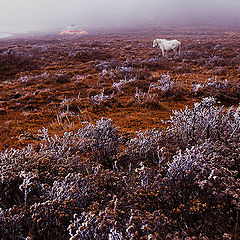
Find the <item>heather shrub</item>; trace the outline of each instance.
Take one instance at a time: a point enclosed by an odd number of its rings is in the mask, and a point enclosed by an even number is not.
[[[155,70],[172,70],[173,68],[173,62],[171,60],[157,57],[154,57],[150,58],[147,59],[141,61],[143,62],[141,62],[143,67],[145,67],[150,70],[154,71]]]
[[[78,135],[83,139],[85,145],[84,147],[84,151],[89,153],[96,161],[99,161],[109,166],[110,165],[111,166],[113,162],[113,157],[117,154],[122,141],[122,137],[118,129],[113,123],[111,119],[107,119],[103,118],[101,120],[97,121],[95,125],[93,124],[88,124],[85,128],[78,131]]]
[[[168,239],[167,235],[174,231],[174,228],[176,224],[174,224],[172,220],[166,216],[159,210],[157,210],[152,213],[148,211],[133,210],[132,208],[130,215],[130,217],[128,220],[126,224],[126,233],[127,239],[131,240],[140,238],[153,240],[154,239]],[[173,239],[173,235],[172,238],[170,239]]]
[[[98,95],[91,96],[90,100],[95,104],[99,105],[103,102],[107,100],[112,99],[114,95],[114,91],[110,96],[108,95],[104,95],[104,90],[102,90],[101,93],[97,94]]]
[[[97,48],[89,48],[81,50],[76,53],[75,54],[73,58],[74,58],[74,60],[80,61],[85,63],[86,62],[97,60],[105,60],[112,59],[112,56],[110,52],[104,51],[104,52],[100,50],[100,49],[96,47]]]
[[[88,176],[85,176],[81,173],[69,173],[64,179],[63,181],[56,181],[53,183],[51,191],[49,191],[49,198],[53,200],[57,200],[68,201],[73,200],[79,207],[83,208],[89,205],[90,202],[93,198],[97,191],[97,185],[93,183],[92,179]]]
[[[1,173],[0,182],[0,205],[7,207],[11,207],[15,204],[20,204],[24,202],[24,195],[21,191],[20,186],[22,182],[21,175],[25,169],[25,165],[30,164],[33,160],[36,153],[34,151],[31,145],[27,147],[22,149],[23,150],[18,149],[14,149],[6,150],[0,153],[0,175]]]
[[[216,100],[212,97],[204,98],[201,103],[195,103],[193,109],[185,108],[185,110],[173,111],[174,115],[172,116],[170,121],[172,125],[169,129],[169,131],[173,138],[183,147],[185,147],[189,144],[194,145],[207,139],[217,140],[218,139],[222,139],[233,136],[237,132],[239,128],[239,109],[235,110],[231,108],[226,112],[228,113],[223,113],[223,108],[216,106]]]
[[[155,129],[137,132],[135,136],[124,139],[118,128],[113,124],[112,120],[103,118],[94,124],[89,124],[75,132],[67,132],[60,136],[51,136],[45,128],[39,131],[39,138],[43,142],[36,147],[30,146],[23,149],[12,149],[0,152],[0,169],[1,173],[0,190],[0,237],[4,239],[22,239],[28,236],[37,239],[108,239],[112,240],[133,239],[222,239],[228,237],[238,240],[239,226],[239,217],[238,212],[240,208],[239,193],[240,186],[239,173],[240,150],[239,136],[240,122],[239,109],[218,107],[214,98],[206,98],[201,102],[195,104],[192,109],[188,108],[180,111],[175,111],[170,120],[171,126],[164,131]]]
[[[134,162],[134,160],[141,161],[151,161],[152,163],[156,163],[158,164],[164,160],[163,153],[162,144],[164,133],[156,129],[151,129],[153,130],[148,130],[143,132],[141,131],[137,132],[137,136],[135,138],[131,138],[128,143],[127,141],[126,147],[127,147],[125,151],[127,153],[130,162]]]
[[[21,211],[16,211],[16,209],[13,209],[5,210],[1,208],[0,209],[0,238],[2,239],[17,240],[24,239],[24,235],[20,230],[23,226],[26,219],[23,212]]]
[[[63,136],[61,137],[57,135],[53,136],[49,136],[48,131],[46,128],[42,128],[44,129],[39,130],[39,136],[44,141],[40,145],[39,153],[43,155],[47,155],[48,157],[52,157],[51,156],[56,158],[61,159],[65,157],[70,157],[68,156],[72,154],[70,153],[74,153],[77,151],[82,147],[81,143],[81,138],[79,138],[78,134],[74,134],[73,132],[65,132]]]
[[[227,79],[221,80],[220,80],[216,77],[212,78],[210,78],[202,84],[194,84],[193,87],[193,91],[195,95],[202,96],[212,96],[222,102],[226,102],[229,103],[229,101],[235,103],[238,99],[240,95],[240,89],[239,84],[235,81],[228,81]]]
[[[157,99],[157,94],[152,93],[148,92],[144,92],[136,87],[135,99],[139,102],[142,103],[153,102],[156,97]]]
[[[171,201],[167,204],[174,206],[179,206],[173,210],[172,216],[180,223],[183,216],[186,225],[181,229],[189,230],[185,227],[192,225],[196,232],[198,226],[199,233],[206,233],[211,238],[218,238],[226,232],[230,231],[231,226],[238,227],[238,217],[236,217],[239,206],[239,196],[238,189],[240,184],[238,175],[239,167],[237,167],[240,158],[233,152],[239,152],[236,148],[240,144],[235,139],[230,141],[232,146],[220,141],[216,142],[205,142],[204,144],[196,146],[179,153],[173,157],[173,161],[169,163],[167,171],[170,196]],[[211,226],[213,232],[209,232],[207,224]]]
[[[69,201],[62,202],[64,201],[53,199],[55,200],[47,200],[43,202],[33,203],[35,204],[31,205],[29,210],[30,219],[28,220],[31,224],[31,232],[33,236],[36,236],[36,239],[42,239],[46,238],[53,239],[66,239],[69,237],[68,232],[66,228],[67,225],[70,220],[72,211],[74,209],[74,205]]]
[[[166,74],[162,74],[160,80],[159,79],[157,83],[151,83],[149,87],[149,91],[153,90],[154,89],[160,90],[161,91],[165,93],[169,92],[174,86],[174,82],[171,79],[170,75]]]
[[[188,92],[180,82],[172,80],[170,75],[168,74],[162,74],[160,79],[156,82],[154,82],[149,85],[149,89],[148,92],[151,93],[156,93],[159,95],[157,96],[166,97],[170,97],[175,99],[179,99],[183,98],[184,95],[188,94]]]
[[[96,212],[96,213],[91,211],[89,212],[83,212],[80,216],[74,215],[71,223],[68,228],[70,236],[71,236],[70,240],[84,240],[99,239],[97,240],[112,239],[116,240],[119,238],[113,238],[115,234],[116,235],[122,239],[121,236],[121,232],[117,231],[114,227],[117,226],[117,222],[113,211],[107,208],[102,211]]]
[[[98,70],[102,71],[103,70],[108,70],[115,69],[115,68],[120,66],[120,62],[118,60],[112,59],[113,60],[97,61],[96,62],[94,66],[95,69]]]
[[[120,92],[122,91],[122,86],[127,84],[131,82],[133,82],[137,79],[136,78],[132,78],[128,79],[125,77],[124,79],[120,79],[120,81],[118,82],[113,82],[113,83],[112,87],[116,88],[117,91]]]

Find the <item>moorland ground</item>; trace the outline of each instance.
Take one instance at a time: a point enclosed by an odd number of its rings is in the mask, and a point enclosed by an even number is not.
[[[29,239],[113,240],[202,239],[239,239],[240,234],[240,110],[239,106],[240,92],[240,32],[220,29],[176,27],[165,27],[157,29],[115,32],[95,33],[79,37],[65,37],[54,35],[1,40],[0,45],[0,239],[8,240]],[[182,51],[180,56],[162,57],[159,49],[152,48],[152,40],[156,38],[177,39],[182,42]]]
[[[41,127],[46,127],[53,133],[61,133],[64,128],[77,128],[85,121],[94,122],[102,117],[110,118],[126,133],[158,127],[162,127],[162,120],[169,119],[172,109],[179,109],[198,101],[204,96],[215,96],[223,104],[227,105],[238,104],[239,91],[240,59],[240,53],[239,32],[223,31],[218,31],[211,29],[166,28],[155,31],[140,31],[100,34],[95,34],[79,37],[65,37],[54,36],[38,37],[10,40],[2,40],[0,47],[0,74],[1,78],[0,87],[0,149],[5,149],[11,147],[25,146],[29,141],[38,140],[36,134]],[[182,46],[182,52],[180,57],[174,57],[171,53],[169,58],[162,58],[160,49],[152,48],[152,40],[156,37],[181,40]],[[170,86],[163,91],[159,91],[148,99],[137,99],[135,95],[137,87],[141,92],[148,92],[150,84],[158,82],[163,74],[168,74]],[[96,102],[93,97],[101,94],[103,90],[105,98]],[[224,81],[228,81],[229,86],[225,89],[217,86],[219,83],[224,85]]]

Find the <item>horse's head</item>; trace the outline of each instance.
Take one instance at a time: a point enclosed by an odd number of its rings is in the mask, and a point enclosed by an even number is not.
[[[157,47],[158,43],[156,39],[154,39],[153,42],[153,47]]]

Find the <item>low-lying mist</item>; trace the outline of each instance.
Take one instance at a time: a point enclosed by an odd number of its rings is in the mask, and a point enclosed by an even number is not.
[[[226,26],[231,25],[238,25],[240,18],[239,16],[240,2],[236,0],[231,0],[227,1],[223,0],[190,0],[171,0],[167,1],[159,0],[145,0],[141,1],[133,0],[112,1],[108,0],[53,0],[49,1],[45,0],[37,0],[33,1],[27,0],[12,0],[1,3],[0,18],[0,32],[15,32],[38,31],[56,31],[72,23],[76,24],[81,28],[92,30],[102,28],[118,28],[140,26],[151,24],[151,25],[166,24],[182,24],[186,25],[193,24],[207,24],[212,23]]]

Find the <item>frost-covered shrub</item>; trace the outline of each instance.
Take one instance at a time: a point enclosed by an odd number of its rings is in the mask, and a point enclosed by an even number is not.
[[[144,92],[139,89],[138,88],[137,86],[136,89],[135,98],[136,98],[138,102],[149,102],[153,101],[156,96],[157,98],[157,94],[155,94],[148,92]]]
[[[226,137],[232,138],[235,134],[239,133],[240,127],[240,107],[239,107],[236,109],[235,109],[232,107],[230,107],[227,111],[222,114],[221,124],[222,124],[223,131],[225,132]]]
[[[98,105],[102,103],[100,102],[106,101],[104,100],[112,99],[114,95],[114,91],[110,96],[108,95],[104,95],[104,90],[102,90],[101,93],[94,96],[93,97],[92,95],[90,99],[94,102],[93,103]]]
[[[185,110],[173,111],[174,115],[172,116],[170,121],[172,125],[169,129],[170,134],[178,141],[184,146],[191,144],[193,145],[206,139],[210,139],[214,140],[222,138],[231,137],[238,132],[240,127],[239,114],[240,111],[239,108],[235,110],[231,108],[225,113],[223,113],[223,107],[216,106],[216,101],[213,97],[209,97],[203,99],[201,103],[195,103],[193,109],[185,108]]]
[[[114,228],[113,227],[110,231],[108,238],[108,240],[123,240],[123,237],[121,232],[119,232]]]
[[[138,177],[136,178],[140,183],[141,186],[146,188],[149,184],[148,169],[146,169],[146,168],[143,163],[144,162],[140,162],[139,167],[140,168],[136,168],[135,171],[136,172]]]
[[[121,67],[117,69],[117,73],[124,74],[125,75],[129,74],[133,72],[133,68],[132,67],[128,67],[122,66]]]
[[[172,134],[174,138],[181,142],[183,146],[187,146],[189,143],[194,144],[203,139],[210,138],[217,139],[220,134],[220,113],[223,108],[215,106],[215,99],[211,97],[209,98],[204,98],[201,103],[195,103],[193,109],[190,109],[186,106],[185,110],[173,111],[174,115],[172,116],[170,121],[172,125],[169,130]]]
[[[212,78],[208,78],[205,82],[194,84],[192,85],[192,89],[195,95],[210,96],[212,96],[218,100],[222,102],[228,102],[229,104],[229,101],[234,102],[238,101],[240,94],[240,88],[238,83],[236,80],[220,79],[216,78],[218,77],[210,77]]]
[[[33,157],[36,153],[34,150],[32,145],[28,145],[28,146],[22,149],[13,149],[15,148],[8,149],[4,151],[0,152],[0,171],[4,171],[6,170],[6,166],[7,164],[7,168],[11,168],[12,166],[25,159]],[[3,177],[3,172],[1,172],[1,177]]]
[[[122,142],[122,137],[118,129],[113,123],[111,119],[107,119],[103,118],[102,119],[96,122],[96,124],[89,124],[83,129],[79,130],[78,134],[83,140],[85,144],[84,149],[85,147],[85,152],[90,152],[96,161],[97,160],[110,163],[112,158],[116,155],[120,146]]]
[[[216,78],[217,77],[211,77],[213,78],[208,78],[204,83],[200,84],[193,84],[193,90],[195,94],[196,94],[205,90],[206,91],[208,89],[212,91],[214,90],[216,91],[220,91],[227,88],[228,86],[228,80],[226,79],[221,81]]]
[[[23,211],[19,212],[17,212],[13,209],[9,210],[5,210],[1,208],[0,209],[0,238],[3,239],[15,240],[18,239],[24,239],[24,237],[22,233],[20,233],[20,230],[24,223],[26,219],[25,218]]]
[[[225,61],[227,60],[221,57],[217,56],[214,55],[214,56],[208,58],[206,62],[206,66],[208,67],[219,66],[223,66],[228,65],[228,61]]]
[[[183,153],[182,150],[179,150],[178,154],[174,156],[173,157],[173,161],[168,163],[168,174],[171,179],[178,179],[178,178],[182,179],[187,177],[188,175],[195,174],[197,169],[201,170],[204,166],[205,162],[204,153],[208,148],[209,143],[204,143],[203,145],[199,146],[194,146],[190,149],[187,148]]]
[[[34,203],[34,204],[30,206],[29,212],[31,225],[31,230],[32,234],[40,239],[44,239],[46,236],[50,239],[66,239],[69,237],[67,229],[65,227],[70,220],[71,215],[73,206],[70,201],[66,202],[55,200],[47,200],[43,202]]]
[[[26,165],[31,164],[34,160],[35,155],[36,157],[36,153],[33,149],[33,146],[30,145],[25,148],[21,149],[15,149],[11,148],[11,149],[0,152],[0,206],[1,202],[6,206],[11,206],[17,203],[23,202],[23,198],[19,186],[22,182],[21,177],[21,172],[24,171]],[[16,194],[20,196],[16,197]]]
[[[117,225],[113,211],[112,211],[108,208],[104,210],[99,212],[100,213],[95,213],[91,211],[89,212],[83,212],[79,217],[76,215],[73,216],[73,220],[71,224],[70,224],[68,228],[70,236],[71,236],[70,240],[90,240],[95,239],[99,240],[114,239],[114,240],[118,238],[110,238],[110,236],[113,237],[114,231],[113,229],[115,225]],[[117,236],[121,236],[120,232],[116,232]]]
[[[163,74],[162,73],[161,78],[157,83],[151,83],[149,87],[149,93],[152,90],[156,89],[161,91],[165,93],[172,89],[174,85],[174,83],[171,79],[170,75],[168,74]]]
[[[136,78],[132,78],[128,79],[125,77],[124,79],[120,79],[120,81],[118,82],[114,82],[112,86],[113,87],[117,89],[117,91],[121,92],[122,90],[122,86],[128,83],[132,82],[136,80]]]
[[[225,79],[221,81],[217,80],[217,78],[215,77],[211,78],[207,78],[209,79],[205,82],[205,86],[208,87],[214,88],[217,89],[223,88],[227,88],[228,84],[228,80],[226,79]]]
[[[61,137],[57,135],[53,136],[55,137],[49,136],[48,131],[46,128],[42,128],[44,129],[39,130],[39,137],[41,137],[43,141],[44,142],[40,144],[40,148],[39,153],[43,155],[47,155],[49,157],[54,156],[52,157],[59,158],[68,157],[70,154],[75,152],[81,148],[81,138],[79,138],[77,134],[75,134],[72,132],[65,132],[63,136]]]
[[[20,176],[23,180],[22,184],[19,187],[19,188],[23,193],[24,191],[24,202],[26,206],[28,196],[30,192],[31,192],[33,188],[35,188],[37,184],[36,177],[37,177],[34,173],[30,172],[21,171]]]
[[[131,138],[129,142],[125,145],[127,146],[126,151],[129,156],[130,160],[136,160],[145,161],[150,160],[151,162],[158,163],[163,161],[163,150],[161,146],[161,142],[163,138],[163,132],[156,129],[152,129],[152,130],[141,131],[137,132],[137,136],[135,138]]]
[[[174,231],[175,224],[173,224],[173,220],[172,220],[166,216],[159,210],[157,210],[152,213],[148,211],[143,212],[139,210],[133,209],[131,209],[130,217],[127,222],[126,225],[126,233],[127,239],[131,240],[143,238],[143,239],[147,239],[151,240],[156,239],[166,239],[167,234],[173,231]]]
[[[168,204],[173,206],[172,215],[179,224],[183,216],[186,225],[182,224],[182,228],[186,231],[190,225],[200,226],[199,232],[207,233],[208,237],[218,236],[222,236],[225,231],[229,233],[231,226],[237,226],[238,218],[236,215],[239,210],[240,205],[239,194],[238,190],[240,185],[239,176],[239,153],[239,144],[238,137],[230,139],[228,143],[221,141],[208,141],[202,144],[193,147],[184,151],[180,151],[173,157],[173,161],[168,163],[167,175],[167,179],[166,183],[168,187],[166,192]],[[215,226],[213,232],[209,232],[207,225]],[[194,224],[191,223],[193,220]]]
[[[195,96],[199,91],[199,90],[203,89],[205,86],[204,85],[199,83],[200,84],[193,84],[192,88],[194,93],[195,93]]]
[[[90,202],[96,192],[96,187],[87,176],[84,176],[80,173],[69,173],[64,179],[63,181],[55,181],[49,194],[50,199],[55,200],[69,201],[72,200],[80,207],[86,207]]]

